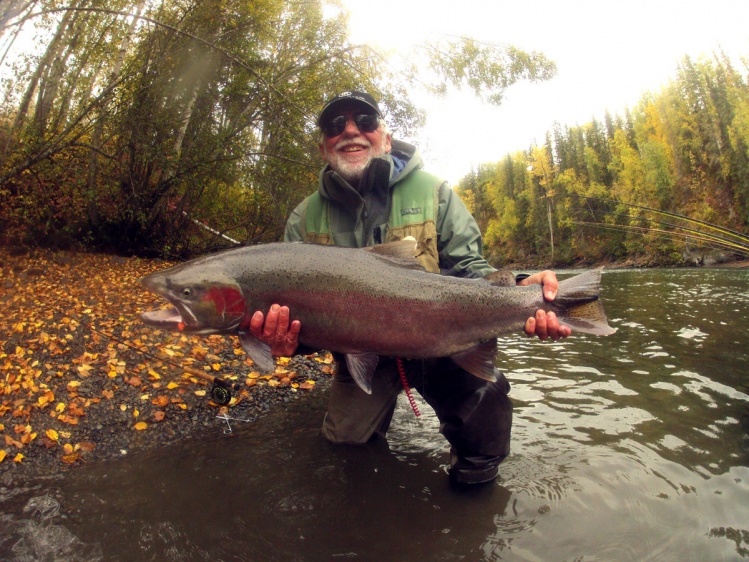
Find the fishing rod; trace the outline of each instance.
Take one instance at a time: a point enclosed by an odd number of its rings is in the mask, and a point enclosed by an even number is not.
[[[702,226],[710,230],[714,230],[722,234],[738,239],[743,243],[749,245],[749,236],[734,230],[724,227],[702,220],[693,218],[673,212],[660,210],[632,203],[629,203],[614,199],[602,197],[595,197],[576,195],[576,197],[580,197],[587,200],[619,204],[643,210],[657,214],[679,219],[684,221]]]
[[[591,213],[597,218],[597,214],[607,215],[619,218],[628,218],[677,229],[688,234],[684,236],[693,238],[698,241],[716,244],[726,249],[730,249],[743,254],[749,254],[749,238],[747,238],[747,244],[738,243],[723,237],[669,222],[661,221],[646,217],[636,217],[629,215],[602,210],[595,211],[591,209]],[[574,224],[585,226],[597,226],[603,228],[606,226],[613,227],[619,227],[618,230],[637,230],[644,233],[653,232],[670,233],[673,239],[680,239],[680,234],[664,230],[648,227],[647,228],[634,225],[604,225],[604,223],[597,222],[575,221]]]
[[[689,235],[681,235],[671,231],[647,227],[640,227],[632,225],[620,225],[599,223],[595,222],[579,221],[572,223],[581,226],[590,226],[606,230],[623,231],[635,231],[644,234],[649,234],[654,233],[659,237],[674,240],[681,240],[683,236],[687,238],[692,238],[699,241],[708,243],[709,247],[716,248],[729,249],[745,255],[749,255],[749,248],[739,248],[735,246],[728,246],[719,242],[714,242],[710,243],[707,238],[700,238]]]

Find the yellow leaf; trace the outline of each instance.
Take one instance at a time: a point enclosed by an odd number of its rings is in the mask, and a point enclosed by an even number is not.
[[[73,446],[69,443],[67,443],[63,445],[63,450],[66,455],[69,454],[70,454],[74,451]]]
[[[59,403],[58,403],[55,409],[58,413],[62,413],[66,408],[66,404],[61,402]]]
[[[221,364],[219,363],[213,363],[211,366],[214,371],[220,371],[221,369]]]
[[[194,392],[196,396],[202,397],[206,395],[206,390],[197,390]]]
[[[142,422],[139,422],[134,425],[134,429],[141,431],[146,429],[147,427],[147,423],[140,421]]]
[[[1,449],[0,450],[0,462],[2,462],[5,458],[7,454],[5,450]]]
[[[25,457],[23,454],[19,453],[14,457],[13,462],[17,463],[21,463]]]
[[[287,365],[290,363],[291,359],[290,357],[278,357],[276,360],[277,364],[280,365]]]
[[[167,388],[170,390],[172,390],[179,387],[179,384],[178,384],[174,382],[170,382],[169,384],[168,382]]]
[[[154,370],[149,368],[148,370],[148,374],[151,379],[154,380],[160,380],[161,378],[161,376],[156,372]]]
[[[50,439],[54,441],[58,441],[59,437],[59,435],[57,431],[53,429],[50,429],[46,430],[45,435]]]
[[[133,415],[135,418],[139,417],[139,412],[140,414],[139,410],[136,409],[133,411]]]

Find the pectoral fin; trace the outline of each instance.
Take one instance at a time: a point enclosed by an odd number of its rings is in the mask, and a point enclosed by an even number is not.
[[[379,360],[378,354],[370,353],[354,353],[345,355],[348,369],[353,379],[362,390],[368,394],[372,393],[371,381]]]
[[[269,345],[252,336],[249,332],[239,331],[239,339],[242,347],[247,354],[261,371],[267,372],[275,370],[275,361],[272,355],[271,350]]]
[[[451,357],[453,361],[468,372],[477,377],[488,381],[495,382],[496,378],[494,363],[497,352],[497,343],[496,338],[488,341],[484,342],[469,350]]]

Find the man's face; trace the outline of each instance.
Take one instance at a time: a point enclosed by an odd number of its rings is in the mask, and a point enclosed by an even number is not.
[[[382,126],[372,132],[362,132],[352,120],[355,115],[373,112],[358,104],[342,104],[331,113],[331,118],[338,116],[345,116],[346,122],[344,130],[336,136],[329,136],[324,133],[319,146],[323,158],[331,167],[335,171],[355,187],[372,159],[390,152],[391,148],[391,136],[383,131]]]

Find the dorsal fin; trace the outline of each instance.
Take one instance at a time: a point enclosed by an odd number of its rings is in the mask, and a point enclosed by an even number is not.
[[[417,242],[413,237],[407,237],[401,240],[363,248],[362,250],[367,251],[395,266],[413,269],[424,270],[423,266],[416,260]]]

